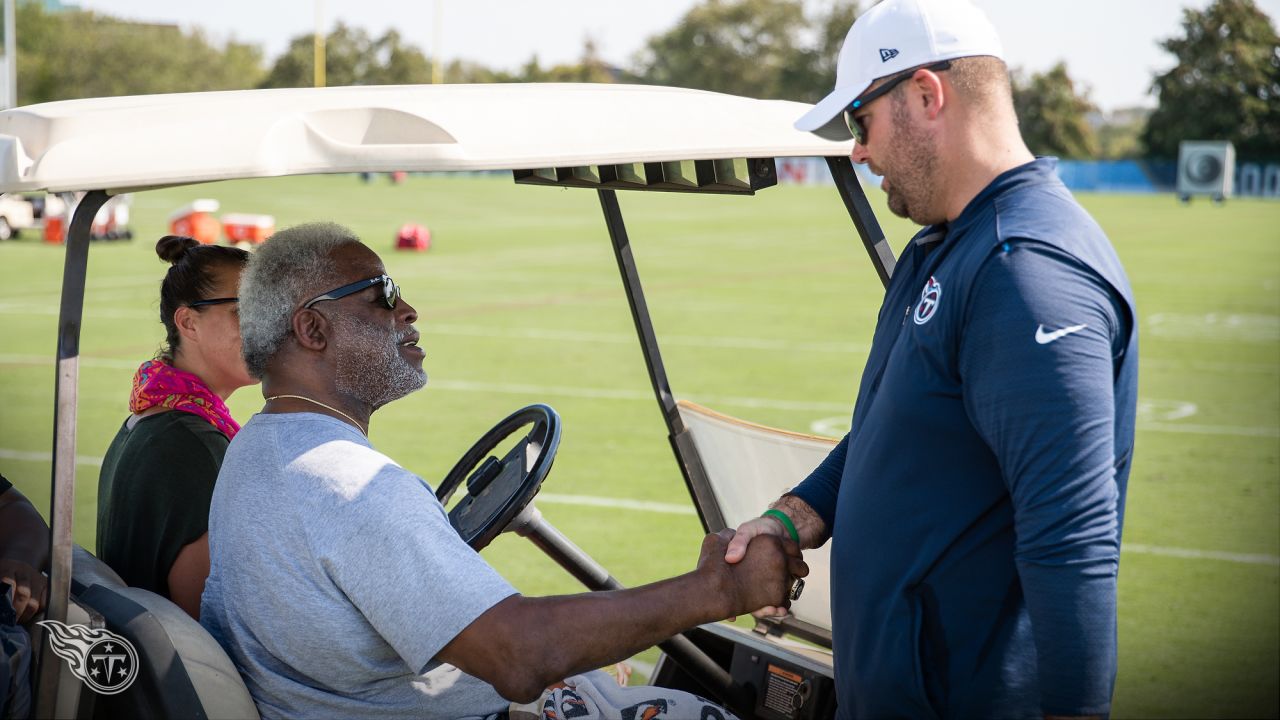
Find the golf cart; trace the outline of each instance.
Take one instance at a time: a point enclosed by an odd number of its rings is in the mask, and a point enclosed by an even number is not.
[[[523,85],[367,87],[220,92],[64,101],[0,112],[0,192],[85,191],[68,232],[58,331],[51,514],[52,544],[47,621],[111,630],[137,648],[135,682],[119,692],[91,691],[55,653],[42,628],[34,632],[38,656],[37,712],[41,717],[139,716],[246,717],[257,713],[235,669],[212,637],[173,604],[142,589],[132,588],[72,540],[79,345],[91,226],[97,210],[115,194],[214,181],[328,173],[509,170],[516,184],[593,190],[597,193],[653,390],[676,460],[702,525],[708,532],[738,526],[822,460],[834,441],[751,424],[678,398],[669,381],[617,198],[620,190],[753,195],[777,184],[776,157],[825,157],[836,187],[882,282],[887,282],[895,262],[853,171],[849,141],[831,141],[791,128],[806,107],[794,102],[757,100],[691,90],[639,86]],[[788,618],[760,623],[754,631],[726,624],[707,625],[665,642],[651,682],[709,696],[747,718],[827,718],[835,712],[826,549],[805,554],[813,571]],[[534,404],[500,422],[466,453],[437,489],[455,527],[478,550],[506,529],[527,537],[592,590],[618,587],[612,576],[542,518],[533,501],[559,447],[560,418],[548,407]],[[500,459],[491,454],[508,435],[519,439]],[[511,122],[511,107],[520,107],[520,123]]]
[[[0,195],[0,241],[5,241],[18,236],[22,231],[31,227],[35,224],[36,215],[34,204],[25,198],[18,196]]]

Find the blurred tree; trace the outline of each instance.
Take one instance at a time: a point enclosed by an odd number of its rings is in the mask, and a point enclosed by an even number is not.
[[[377,60],[376,65],[368,71],[369,84],[407,84],[430,83],[432,75],[432,64],[416,46],[405,44],[397,31],[390,30],[373,43],[373,54]]]
[[[507,75],[475,62],[466,60],[452,60],[444,67],[444,83],[481,83],[510,81]]]
[[[548,80],[554,82],[610,83],[615,81],[617,75],[613,68],[600,57],[597,43],[591,36],[584,38],[582,52],[578,63],[574,64],[556,66],[550,70]]]
[[[46,12],[42,3],[22,2],[16,7],[19,105],[63,99],[189,91],[254,88],[263,72],[261,51],[255,46],[230,42],[221,47],[210,42],[200,31],[185,32],[174,26],[126,22],[87,11]]]
[[[850,28],[860,12],[857,1],[832,0],[827,5],[825,11],[820,13],[815,22],[818,39],[818,44],[805,83],[804,96],[797,98],[809,102],[816,102],[830,92],[835,83],[838,55]]]
[[[703,89],[755,97],[816,101],[833,88],[835,57],[858,9],[857,0],[829,0],[815,18],[806,17],[804,0],[705,0],[685,14],[673,29],[650,38],[635,60],[635,76],[643,82]]]
[[[1150,110],[1146,108],[1137,107],[1119,109],[1105,115],[1096,130],[1101,159],[1130,159],[1142,157],[1144,150],[1141,139]]]
[[[1086,117],[1097,110],[1084,94],[1077,92],[1064,63],[1060,61],[1046,73],[1033,73],[1028,80],[1019,71],[1013,74],[1013,100],[1023,138],[1032,152],[1039,155],[1051,155],[1072,159],[1092,159],[1099,155],[1098,141]]]
[[[325,62],[326,84],[332,86],[391,84],[423,84],[431,82],[431,63],[417,47],[404,42],[398,31],[391,30],[375,40],[363,29],[350,27],[340,22],[325,38]],[[259,86],[265,88],[288,87],[310,87],[313,83],[313,34],[305,34],[293,38],[285,52],[277,58]]]
[[[1142,139],[1150,156],[1175,158],[1180,140],[1231,140],[1241,156],[1256,158],[1280,158],[1280,40],[1270,18],[1250,0],[1217,0],[1203,11],[1188,8],[1183,11],[1182,36],[1166,39],[1159,44],[1178,59],[1176,67],[1156,77],[1152,87],[1160,103],[1149,119]]]
[[[531,62],[539,77],[525,77],[520,79],[526,81],[559,82],[610,83],[618,79],[617,72],[600,57],[596,41],[588,35],[583,42],[582,53],[577,63],[556,65],[544,71],[537,68],[536,57]]]
[[[508,82],[540,82],[544,81],[547,75],[547,71],[542,68],[536,54],[533,54],[530,58],[515,74],[502,74],[507,76],[501,81]]]

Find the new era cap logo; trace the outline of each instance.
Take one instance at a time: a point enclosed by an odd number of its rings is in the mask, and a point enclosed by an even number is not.
[[[896,49],[885,49],[881,48],[879,52],[882,62],[886,62],[891,59],[897,56],[900,52]]]

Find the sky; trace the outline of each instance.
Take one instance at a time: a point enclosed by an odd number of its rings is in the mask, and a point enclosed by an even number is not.
[[[437,51],[443,60],[466,59],[499,69],[516,69],[535,54],[543,66],[578,59],[585,37],[593,38],[604,60],[626,67],[648,37],[669,30],[698,0],[354,0],[215,0],[208,2],[161,0],[72,0],[81,7],[132,20],[178,24],[185,28],[202,27],[214,41],[236,40],[260,45],[269,60],[284,51],[292,37],[315,31],[318,14],[326,32],[338,21],[368,30],[374,37],[392,28],[432,57]],[[1157,46],[1158,40],[1178,34],[1183,7],[1205,8],[1211,0],[975,0],[987,13],[1002,37],[1008,65],[1030,71],[1044,71],[1060,60],[1066,61],[1070,77],[1087,87],[1090,98],[1104,111],[1136,106],[1154,107],[1155,99],[1148,93],[1154,73],[1172,68],[1173,58]],[[1274,23],[1280,18],[1280,0],[1255,0]],[[821,9],[824,0],[806,0],[812,9]]]

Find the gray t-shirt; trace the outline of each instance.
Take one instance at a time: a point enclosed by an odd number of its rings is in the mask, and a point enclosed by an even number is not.
[[[352,426],[322,414],[298,413],[253,416],[230,444],[213,493],[209,522],[211,570],[202,599],[201,621],[236,663],[263,717],[420,718],[473,718],[505,710],[508,705],[490,685],[434,659],[439,650],[487,609],[516,591],[455,534],[440,503],[424,481],[379,452]]]

